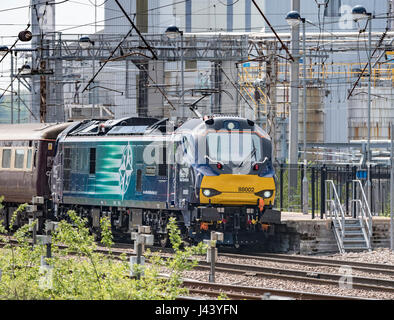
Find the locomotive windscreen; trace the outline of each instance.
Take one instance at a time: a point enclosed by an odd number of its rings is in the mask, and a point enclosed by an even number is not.
[[[214,161],[219,161],[227,163],[240,163],[244,161],[254,161],[258,162],[262,161],[262,150],[261,139],[257,134],[233,132],[234,133],[222,132],[215,132],[213,133],[208,133],[207,138],[207,154],[210,159]]]

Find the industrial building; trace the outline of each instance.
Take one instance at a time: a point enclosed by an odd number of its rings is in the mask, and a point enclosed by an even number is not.
[[[104,27],[93,34],[71,34],[56,32],[55,20],[56,6],[31,0],[38,10],[31,10],[32,31],[34,35],[31,45],[32,51],[24,55],[31,58],[32,69],[43,72],[15,77],[14,86],[26,83],[30,85],[31,98],[25,97],[31,108],[28,121],[61,121],[94,117],[116,118],[133,115],[178,118],[192,116],[188,106],[203,98],[196,105],[202,114],[221,113],[247,116],[261,122],[275,139],[276,158],[282,161],[288,159],[289,115],[291,104],[290,62],[283,47],[274,34],[273,29],[291,51],[293,43],[286,15],[294,5],[300,5],[300,15],[305,18],[307,59],[299,56],[298,142],[303,140],[303,68],[306,67],[307,99],[307,143],[345,143],[351,140],[366,139],[365,99],[368,77],[365,72],[353,90],[352,88],[368,59],[368,33],[363,22],[355,23],[351,17],[351,8],[357,4],[364,5],[372,15],[371,51],[380,46],[373,57],[372,90],[372,120],[373,139],[389,139],[388,123],[393,119],[391,104],[392,70],[390,60],[392,37],[392,20],[386,17],[392,10],[392,1],[358,1],[342,0],[320,1],[262,1],[258,3],[270,26],[263,18],[252,1],[221,0],[213,1],[162,1],[124,0],[118,1],[159,58],[155,60],[114,0],[104,2]],[[165,30],[173,24],[182,32],[175,38],[168,37]],[[202,98],[202,89],[210,89],[211,93]],[[297,46],[302,47],[302,26]],[[14,76],[22,66],[14,63]],[[11,102],[15,109],[21,105],[16,100]],[[13,123],[18,121],[17,112],[13,113]]]

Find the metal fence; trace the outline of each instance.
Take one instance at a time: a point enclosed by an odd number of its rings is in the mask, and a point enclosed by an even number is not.
[[[308,202],[309,211],[312,215],[312,218],[324,218],[326,210],[325,205],[325,180],[333,180],[341,202],[344,207],[345,213],[351,215],[350,209],[351,191],[352,180],[360,179],[365,189],[367,169],[352,165],[317,165],[313,164],[307,166],[306,172],[309,185]],[[283,211],[302,212],[302,181],[304,174],[303,165],[275,164],[276,180],[276,196],[275,207]],[[390,166],[377,165],[370,168],[370,177],[371,185],[370,200],[371,211],[373,215],[378,215],[389,216],[390,210]],[[288,179],[290,170],[297,170],[297,184],[293,193],[289,193],[289,183]]]

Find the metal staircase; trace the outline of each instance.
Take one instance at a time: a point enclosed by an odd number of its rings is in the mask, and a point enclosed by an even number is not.
[[[351,206],[350,215],[346,216],[343,207],[340,201],[334,182],[331,180],[326,180],[326,193],[327,217],[331,218],[334,226],[334,233],[340,253],[344,253],[348,251],[371,250],[372,222],[372,217],[368,203],[360,180],[352,180],[352,187],[353,191],[352,193]]]

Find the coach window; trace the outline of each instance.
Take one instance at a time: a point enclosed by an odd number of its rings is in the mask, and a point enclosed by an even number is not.
[[[11,149],[3,149],[2,156],[2,168],[10,168],[11,162]]]
[[[35,168],[37,167],[37,163],[38,151],[37,149],[34,149],[33,162],[33,167]]]
[[[33,151],[30,147],[27,151],[27,156],[26,169],[31,169],[32,167],[31,168],[32,164],[32,155]]]
[[[14,167],[16,169],[23,169],[24,167],[24,158],[25,150],[23,149],[15,149]]]

